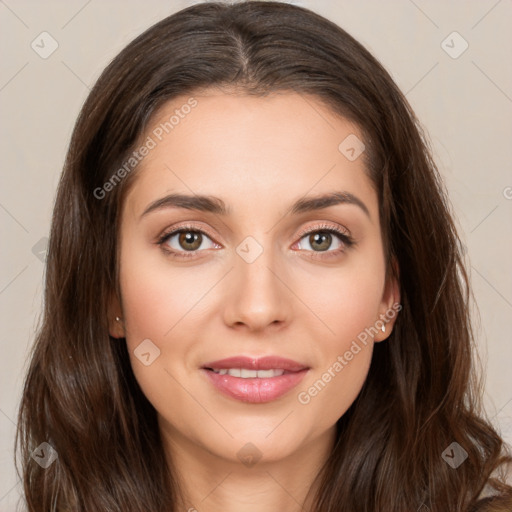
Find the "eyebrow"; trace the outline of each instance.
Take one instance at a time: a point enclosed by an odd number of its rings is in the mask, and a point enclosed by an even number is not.
[[[141,215],[141,218],[154,211],[170,208],[180,208],[211,213],[224,216],[229,216],[232,212],[231,208],[227,206],[223,200],[217,197],[209,195],[190,195],[173,193],[156,200],[148,205],[148,206]],[[329,207],[341,204],[348,204],[357,206],[370,218],[369,211],[365,204],[357,197],[349,192],[339,191],[315,196],[299,198],[289,209],[291,214],[296,214],[325,209]]]

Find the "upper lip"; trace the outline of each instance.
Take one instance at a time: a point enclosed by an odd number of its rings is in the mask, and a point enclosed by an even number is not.
[[[293,372],[295,372],[310,368],[308,366],[287,358],[276,356],[255,357],[239,356],[232,357],[210,362],[203,365],[203,368],[210,369],[224,369],[237,368],[255,370],[261,370],[280,369]]]

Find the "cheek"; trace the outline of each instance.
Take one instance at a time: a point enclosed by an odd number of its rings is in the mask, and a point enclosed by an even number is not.
[[[373,350],[372,331],[375,335],[375,323],[379,318],[379,312],[385,280],[384,260],[371,256],[352,264],[348,264],[337,271],[329,271],[324,280],[312,278],[301,287],[299,293],[308,297],[308,304],[321,320],[312,336],[321,341],[315,348],[319,364],[309,378],[302,385],[297,395],[297,400],[308,413],[319,418],[324,426],[332,425],[343,415],[357,397],[367,377]],[[320,286],[323,280],[325,286]]]
[[[127,238],[123,249],[120,268],[120,282],[127,347],[134,373],[141,387],[148,398],[154,405],[168,402],[169,392],[177,399],[181,397],[180,388],[173,376],[179,379],[188,379],[198,342],[205,339],[207,316],[210,312],[212,293],[219,292],[213,286],[223,275],[213,275],[207,266],[203,267],[188,268],[172,262],[158,250],[148,251],[147,247],[140,247],[140,243],[132,242]],[[156,355],[153,362],[146,366],[139,359],[138,354],[150,352],[149,362]],[[141,347],[146,347],[143,352]]]
[[[155,250],[149,255],[147,251],[137,251],[136,247],[130,249],[128,243],[121,263],[120,274],[120,282],[128,344],[134,348],[142,339],[151,338],[157,345],[162,344],[174,334],[174,326],[181,326],[180,322],[186,320],[187,313],[205,292],[205,277],[199,272],[191,272],[178,268],[172,268],[170,263],[159,251]]]
[[[300,279],[293,283],[295,291],[314,315],[310,315],[311,323],[317,325],[315,339],[322,339],[321,347],[324,353],[332,356],[333,352],[344,351],[351,341],[367,328],[372,327],[379,318],[385,283],[385,267],[383,258],[376,256],[378,249],[373,252],[367,251],[368,256],[348,259],[337,268],[333,267],[320,269],[313,273],[302,271]]]
[[[125,319],[126,337],[127,341],[132,348],[144,338],[149,338],[155,341],[161,339],[172,326],[173,316],[169,313],[180,308],[177,294],[167,292],[172,289],[172,283],[167,282],[161,275],[157,276],[147,270],[131,272],[127,271],[130,277],[121,278],[121,287],[123,299],[123,307]]]
[[[331,286],[335,289],[323,297],[317,296],[317,307],[323,322],[329,329],[323,328],[321,337],[319,328],[314,339],[321,340],[316,348],[318,364],[308,379],[304,381],[297,394],[297,400],[306,414],[317,418],[317,429],[327,428],[335,423],[347,410],[357,397],[367,377],[373,350],[373,342],[368,330],[375,324],[380,298],[371,284],[360,281],[354,282],[342,278],[338,280],[331,280]]]
[[[182,272],[178,269],[171,270],[169,263],[162,255],[149,255],[127,245],[121,262],[120,273],[120,282],[127,347],[134,375],[146,397],[158,411],[168,410],[170,402],[169,397],[172,396],[172,411],[183,411],[190,404],[178,383],[185,377],[181,363],[187,360],[189,350],[193,345],[195,335],[179,336],[183,332],[191,333],[194,328],[190,321],[194,311],[193,306],[205,292],[204,275],[202,279],[203,286],[195,282],[201,280],[197,274]]]

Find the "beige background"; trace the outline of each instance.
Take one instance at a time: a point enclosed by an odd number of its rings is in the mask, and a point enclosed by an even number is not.
[[[355,36],[384,64],[404,92],[429,134],[436,159],[446,182],[471,263],[472,282],[482,318],[477,340],[487,369],[486,402],[490,415],[512,441],[512,347],[509,324],[512,318],[512,172],[512,62],[510,58],[512,6],[511,0],[460,1],[432,0],[356,1],[295,1],[326,16]],[[0,211],[1,243],[0,300],[1,315],[0,388],[0,511],[14,511],[20,491],[12,460],[15,422],[27,356],[40,310],[43,278],[44,238],[48,235],[54,194],[70,135],[81,104],[105,65],[132,39],[155,22],[193,2],[183,1],[28,1],[0,0],[1,45],[0,86],[1,132]],[[59,43],[56,51],[44,60],[30,45],[45,30]],[[469,47],[455,59],[442,48],[456,56],[466,41]],[[456,30],[463,39],[450,35]],[[45,49],[50,48],[50,39],[46,39]]]

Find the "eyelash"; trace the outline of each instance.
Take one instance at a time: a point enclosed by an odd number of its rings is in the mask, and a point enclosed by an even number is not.
[[[299,241],[307,235],[319,232],[325,233],[326,232],[338,236],[344,247],[333,251],[313,251],[319,256],[312,256],[312,258],[326,259],[327,258],[336,257],[347,249],[353,247],[355,243],[354,239],[344,231],[336,227],[324,224],[308,230],[302,231],[299,235]],[[186,252],[170,250],[163,247],[164,245],[173,235],[184,232],[191,232],[203,234],[213,240],[213,237],[208,233],[191,225],[184,225],[167,232],[163,233],[161,237],[156,242],[169,257],[180,259],[194,258],[198,250]]]

